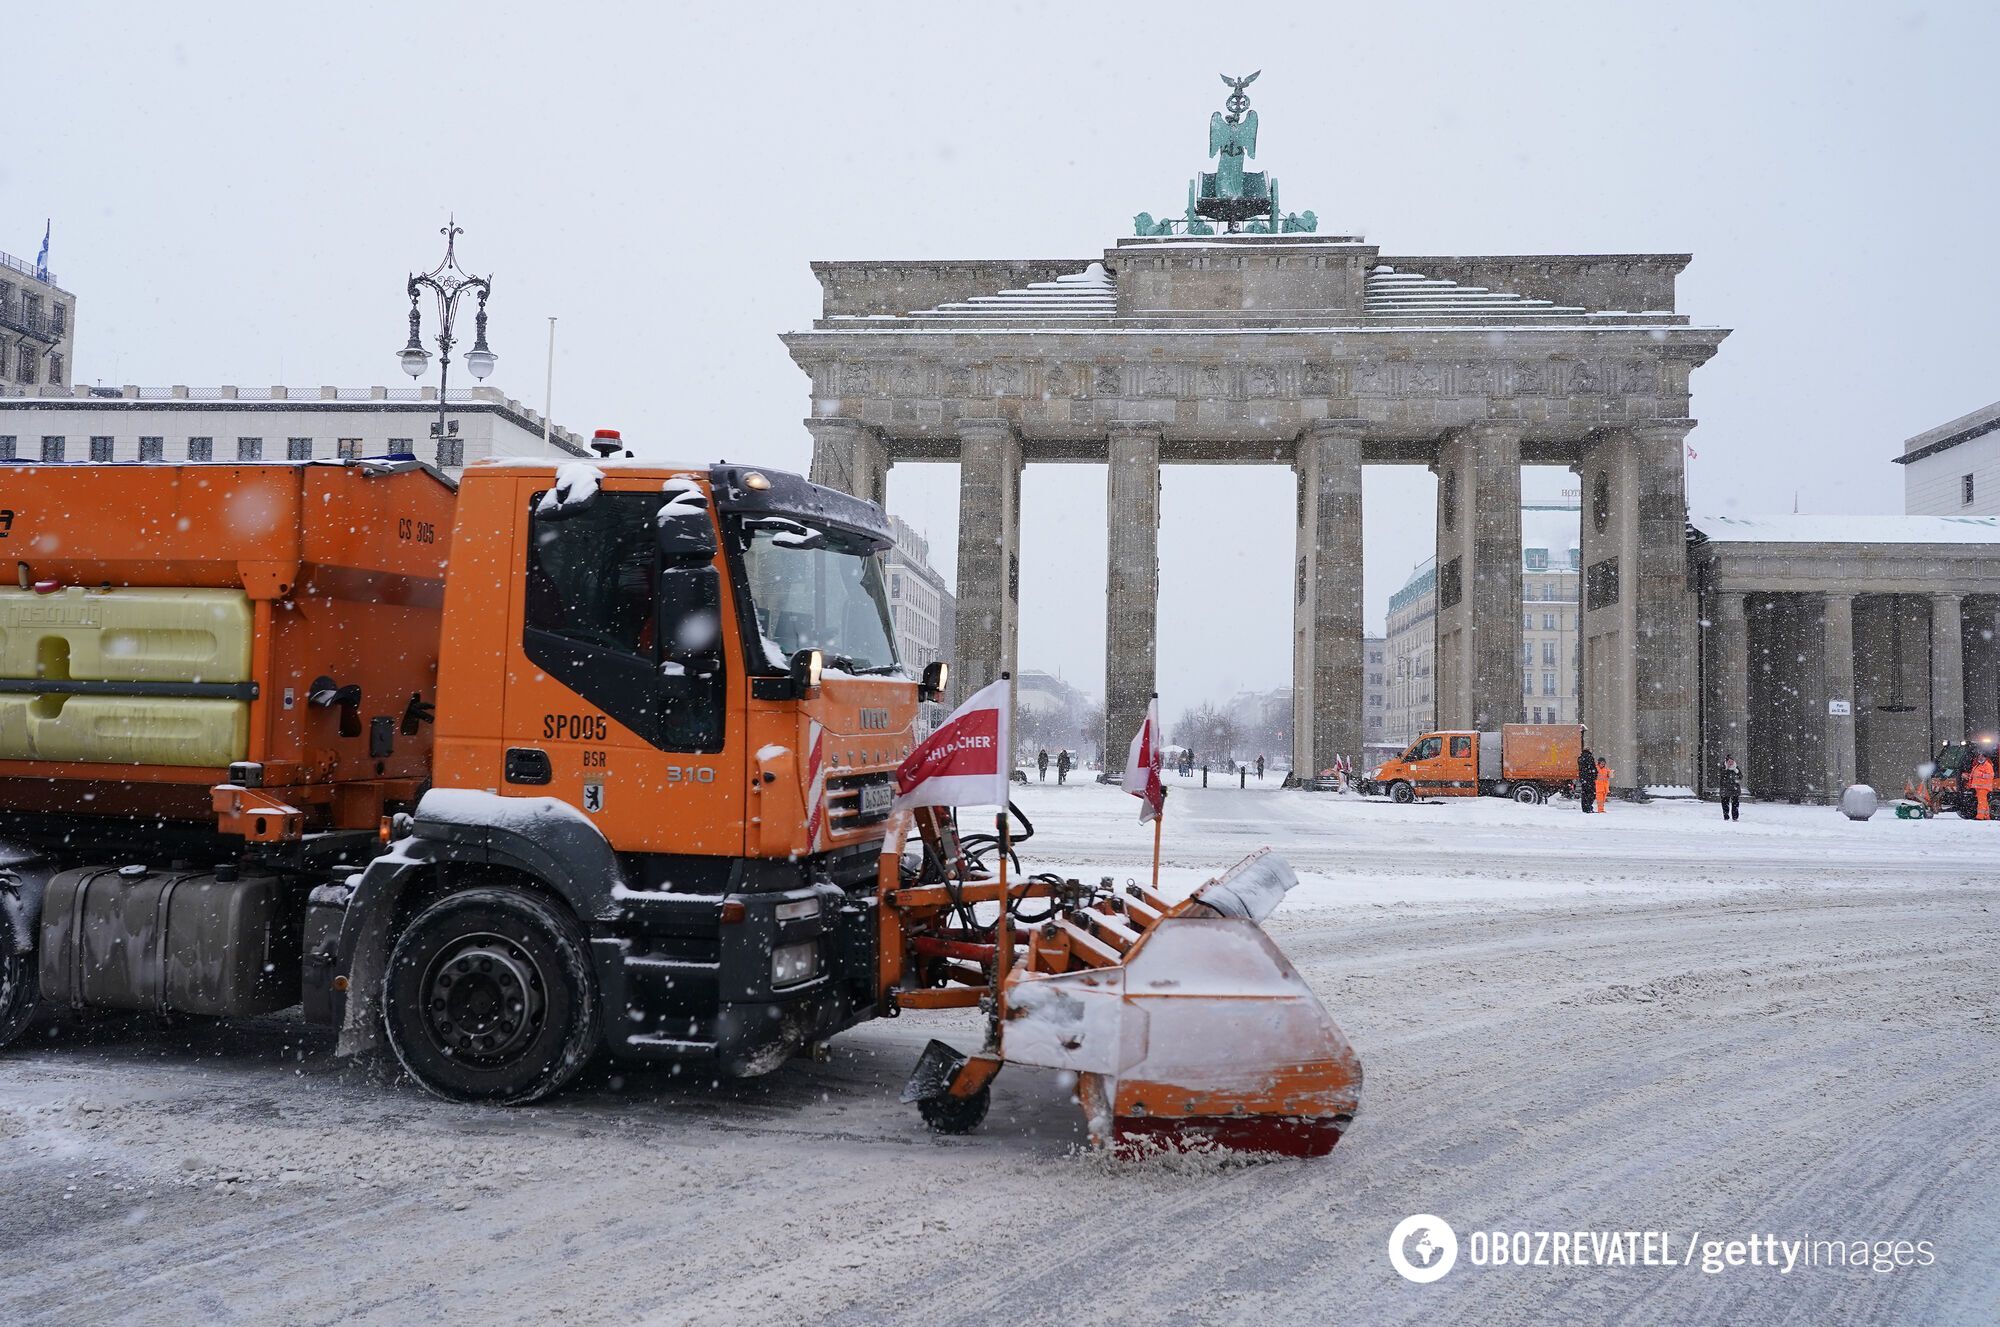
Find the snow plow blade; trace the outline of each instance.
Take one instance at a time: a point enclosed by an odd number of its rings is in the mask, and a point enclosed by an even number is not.
[[[1067,911],[1033,929],[1024,959],[1007,974],[998,1054],[1001,1061],[1075,1072],[1093,1141],[1126,1152],[1195,1147],[1307,1157],[1324,1155],[1335,1145],[1358,1111],[1362,1072],[1359,1060],[1332,1019],[1260,925],[1296,881],[1287,863],[1262,849],[1176,905],[1136,885],[1124,895]]]
[[[1353,1049],[1261,925],[1297,882],[1289,866],[1267,850],[1257,851],[1177,904],[1135,883],[1118,892],[1108,877],[1093,887],[1049,873],[1009,882],[1014,846],[1034,833],[1026,817],[1011,805],[992,835],[961,837],[951,816],[929,807],[890,824],[881,859],[878,957],[883,1013],[976,1008],[986,1014],[986,1042],[972,1055],[933,1040],[903,1092],[935,1132],[955,1135],[977,1128],[987,1112],[993,1078],[1008,1062],[1074,1073],[1093,1143],[1131,1154],[1176,1147],[1320,1157],[1336,1144],[1357,1112],[1363,1072]],[[905,863],[901,850],[911,822],[922,834],[921,860]]]

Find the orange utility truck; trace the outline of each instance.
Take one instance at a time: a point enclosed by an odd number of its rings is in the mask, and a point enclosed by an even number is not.
[[[936,1043],[909,1091],[935,1129],[976,1126],[994,1073],[1007,1060],[1077,1073],[1097,1137],[1189,1133],[1227,1145],[1315,1154],[1333,1145],[1358,1107],[1359,1060],[1260,927],[1293,878],[1276,862],[1249,863],[1181,901],[1046,875],[1007,881],[1012,850],[1032,829],[961,839],[948,811],[895,809],[898,768],[913,749],[918,705],[943,693],[942,661],[912,677],[899,660],[879,555],[893,540],[880,507],[789,474],[732,464],[489,462],[468,467],[461,486],[410,460],[286,464],[13,464],[0,469],[0,681],[0,1048],[42,1014],[114,1009],[242,1018],[299,1006],[306,1021],[337,1026],[343,1055],[386,1046],[421,1085],[454,1101],[529,1102],[562,1088],[594,1054],[698,1063],[715,1075],[759,1075],[862,1019],[930,1008],[983,1009],[986,1046],[970,1057]],[[904,856],[913,820],[924,851]]]
[[[1422,734],[1405,752],[1384,762],[1362,785],[1363,794],[1382,795],[1404,804],[1422,797],[1489,795],[1510,798],[1528,804],[1537,804],[1556,794],[1574,795],[1578,759],[1582,749],[1582,728],[1576,725],[1513,724],[1494,732],[1447,730]]]
[[[406,461],[279,465],[14,465],[1,471],[0,554],[17,586],[0,591],[0,1045],[18,1035],[38,1007],[254,1015],[302,1004],[308,1020],[340,1024],[343,1051],[387,1043],[419,1082],[448,1098],[525,1102],[561,1087],[594,1052],[709,1062],[718,1073],[757,1073],[876,1010],[873,892],[895,768],[911,747],[920,692],[898,660],[879,557],[892,535],[877,506],[772,470],[582,462],[477,464],[457,489],[440,473]]]

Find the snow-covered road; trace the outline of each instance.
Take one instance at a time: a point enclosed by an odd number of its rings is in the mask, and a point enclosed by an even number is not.
[[[330,1058],[330,1038],[279,1018],[228,1031],[120,1026],[0,1055],[0,1322],[259,1322],[1068,1323],[1723,1321],[1989,1321],[2000,1296],[2000,1001],[1992,878],[2000,825],[1843,820],[1826,809],[1752,806],[1730,827],[1704,805],[1619,806],[1603,818],[1499,802],[1409,807],[1255,788],[1183,789],[1169,801],[1168,881],[1182,889],[1266,842],[1295,863],[1303,882],[1269,927],[1342,1025],[1367,1066],[1365,1108],[1348,1138],[1324,1161],[1222,1166],[1200,1158],[1117,1164],[1084,1152],[1080,1115],[1050,1074],[1003,1074],[987,1128],[966,1140],[929,1137],[895,1093],[926,1038],[975,1039],[968,1019],[913,1017],[867,1025],[836,1040],[834,1059],[723,1087],[610,1068],[556,1102],[511,1112],[454,1108]],[[1936,1265],[1888,1272],[1751,1268],[1486,1269],[1469,1265],[1469,1232],[1491,1228],[1665,1230],[1687,1237],[1931,1240]],[[1023,852],[1037,869],[1138,877],[1151,845],[1132,800],[1108,788],[1050,785],[1022,793],[1039,835]],[[1414,1211],[1444,1216],[1460,1233],[1459,1267],[1429,1287],[1404,1283],[1384,1257],[1389,1230]]]

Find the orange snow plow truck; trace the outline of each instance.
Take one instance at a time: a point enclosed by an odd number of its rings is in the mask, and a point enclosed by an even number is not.
[[[1554,795],[1574,795],[1578,761],[1582,748],[1582,728],[1578,725],[1513,724],[1494,732],[1453,730],[1424,733],[1405,752],[1384,762],[1361,786],[1366,795],[1385,795],[1395,802],[1408,803],[1420,798],[1481,795],[1505,797],[1535,805]]]
[[[307,1021],[337,1027],[340,1054],[389,1050],[425,1088],[452,1100],[521,1104],[560,1090],[597,1054],[696,1063],[717,1076],[763,1074],[863,1019],[934,1007],[983,1008],[987,1040],[971,1056],[933,1045],[909,1092],[934,1129],[974,1127],[1003,1061],[1078,1071],[1094,1135],[1106,1142],[1165,1131],[1308,1154],[1329,1148],[1357,1109],[1361,1070],[1347,1043],[1259,926],[1290,874],[1260,863],[1179,902],[1041,875],[1006,881],[1010,849],[1033,831],[1023,820],[990,872],[993,847],[936,809],[895,814],[896,771],[915,743],[918,704],[943,692],[942,662],[912,678],[898,657],[879,555],[893,540],[879,507],[776,471],[612,461],[477,463],[459,486],[413,460],[294,464],[11,464],[0,478],[0,1048],[42,1017],[113,1009],[241,1019],[298,1007]]]

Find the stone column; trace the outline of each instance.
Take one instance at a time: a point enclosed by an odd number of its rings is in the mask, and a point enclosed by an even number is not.
[[[1961,604],[1965,630],[1966,657],[1965,668],[1966,720],[1969,731],[1977,733],[1991,733],[2000,727],[2000,600],[1983,596],[1969,604]]]
[[[1717,675],[1713,692],[1719,704],[1713,730],[1716,748],[1705,754],[1706,768],[1702,773],[1704,784],[1711,780],[1724,755],[1734,754],[1742,768],[1749,769],[1749,662],[1745,595],[1738,593],[1717,593],[1714,597],[1710,630],[1714,633],[1715,647],[1711,655]]]
[[[1110,429],[1107,457],[1107,538],[1105,698],[1102,765],[1107,776],[1122,770],[1124,759],[1156,686],[1159,510],[1161,427],[1154,424],[1120,424]]]
[[[1337,756],[1346,755],[1358,765],[1363,761],[1365,681],[1363,648],[1362,431],[1359,421],[1323,420],[1309,427],[1299,442],[1295,467],[1297,490],[1292,761],[1296,776],[1306,778],[1332,766]]]
[[[1693,421],[1675,420],[1607,432],[1585,448],[1577,469],[1583,485],[1584,618],[1586,639],[1584,693],[1589,746],[1610,757],[1618,787],[1694,786],[1697,667],[1693,595],[1688,587],[1684,474],[1685,439]]]
[[[1962,596],[1954,593],[1938,593],[1930,596],[1930,645],[1931,751],[1946,741],[1964,741],[1967,735],[1962,628]]]
[[[1522,712],[1521,501],[1520,448],[1522,429],[1517,422],[1493,422],[1454,432],[1441,444],[1434,468],[1439,478],[1437,539],[1437,723],[1442,728],[1474,728],[1484,731],[1519,720]]]
[[[891,464],[880,430],[859,420],[841,417],[813,417],[805,421],[814,443],[810,474],[812,482],[828,486],[885,506],[887,473]]]
[[[1827,802],[1835,803],[1856,777],[1856,732],[1853,711],[1855,696],[1855,665],[1851,594],[1829,593],[1823,596],[1823,693],[1819,704],[1824,723],[1824,777],[1820,793]],[[1836,707],[1845,707],[1847,714],[1833,713]]]
[[[1019,480],[1023,463],[1019,439],[1011,420],[997,418],[960,420],[959,439],[961,464],[954,691],[959,701],[994,681],[1002,672],[1017,673]]]

